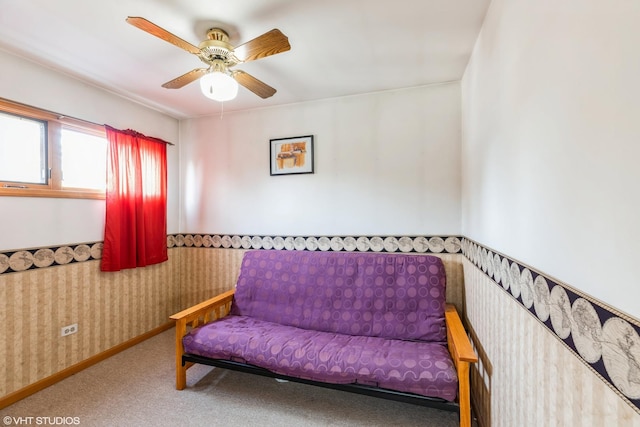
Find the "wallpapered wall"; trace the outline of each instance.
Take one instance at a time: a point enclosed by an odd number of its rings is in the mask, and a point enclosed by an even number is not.
[[[444,259],[448,280],[447,300],[462,306],[463,294],[460,238],[453,236],[408,236],[390,237],[346,236],[316,237],[179,234],[168,236],[169,261],[149,267],[113,273],[99,272],[102,243],[98,242],[0,252],[0,323],[3,329],[0,335],[0,359],[8,362],[0,366],[0,398],[45,378],[112,347],[167,323],[170,315],[233,287],[237,278],[243,253],[249,249],[300,250],[340,250],[433,253]],[[77,322],[79,333],[60,338],[60,327]]]
[[[594,425],[640,425],[638,408],[640,382],[639,299],[636,243],[640,237],[640,194],[637,190],[640,123],[635,112],[640,111],[640,65],[636,54],[640,33],[636,18],[640,13],[639,2],[585,0],[578,2],[492,0],[462,82],[462,234],[469,240],[465,247],[465,288],[469,309],[467,314],[482,360],[474,382],[474,396],[480,396],[479,412],[494,425]]]
[[[0,335],[0,358],[8,361],[0,374],[0,396],[4,396],[131,338],[164,324],[171,314],[233,287],[237,277],[243,253],[250,249],[295,250],[375,251],[436,254],[444,260],[448,279],[447,300],[456,304],[463,315],[480,360],[472,370],[472,394],[476,414],[484,425],[572,425],[578,418],[582,426],[607,424],[640,426],[640,386],[637,375],[640,322],[530,267],[468,239],[450,236],[266,236],[200,234],[168,235],[169,261],[160,265],[117,273],[100,273],[98,267],[102,244],[98,242],[0,253],[0,324],[5,325],[5,333]],[[60,338],[60,327],[75,322],[79,323],[79,334]]]
[[[99,269],[100,252],[95,249],[90,253],[86,252],[87,244],[12,253],[6,260],[7,253],[0,254],[0,323],[0,359],[7,362],[0,364],[0,396],[4,396],[71,366],[121,343],[168,323],[168,317],[180,309],[180,249],[169,249],[169,261],[145,268],[112,273],[102,273]],[[62,326],[78,323],[78,333],[64,337],[60,337]],[[43,254],[57,254],[50,258]]]
[[[472,392],[477,414],[485,426],[534,426],[567,425],[594,426],[615,425],[640,426],[640,322],[573,288],[515,260],[465,238],[462,245],[464,257],[464,283],[469,331],[479,356],[479,364],[472,369]]]

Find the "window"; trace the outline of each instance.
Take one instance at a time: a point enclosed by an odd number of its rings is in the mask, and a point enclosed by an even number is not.
[[[87,188],[104,192],[106,187],[106,165],[107,141],[105,137],[92,135],[82,131],[63,127],[61,131],[61,154],[62,188]]]
[[[46,184],[48,172],[46,149],[47,122],[10,114],[0,113],[0,180],[18,183]]]
[[[107,144],[104,126],[66,117],[47,111],[1,99],[0,100],[0,196],[70,197],[75,198],[104,198],[106,185],[106,166]]]

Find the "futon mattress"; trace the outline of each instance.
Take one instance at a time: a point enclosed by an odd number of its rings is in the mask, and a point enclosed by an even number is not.
[[[240,315],[229,315],[219,320],[192,330],[182,339],[186,353],[217,359],[231,360],[258,366],[279,374],[310,380],[339,384],[355,383],[440,398],[453,402],[457,394],[457,375],[446,346],[439,343],[392,339],[380,337],[349,335],[323,331],[311,330],[280,324]]]

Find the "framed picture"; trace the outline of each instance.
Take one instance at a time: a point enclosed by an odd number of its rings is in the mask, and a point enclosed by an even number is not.
[[[277,175],[300,174],[314,173],[314,162],[313,135],[275,139],[270,139],[270,175]]]

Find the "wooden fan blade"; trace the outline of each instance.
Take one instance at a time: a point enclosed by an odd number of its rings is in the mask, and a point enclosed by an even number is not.
[[[175,45],[176,46],[189,52],[197,55],[200,53],[200,49],[188,42],[178,37],[164,29],[141,17],[129,17],[125,20],[130,24],[148,33],[164,40]]]
[[[240,70],[234,70],[233,75],[234,79],[240,84],[257,95],[264,99],[270,97],[276,93],[276,89],[273,88],[259,80],[247,73]]]
[[[234,52],[237,58],[244,62],[252,61],[287,51],[291,48],[287,37],[277,29],[274,29],[235,48]]]
[[[188,72],[170,81],[163,84],[162,87],[170,89],[178,89],[196,80],[207,72],[207,68],[201,68],[199,69],[195,69]]]

